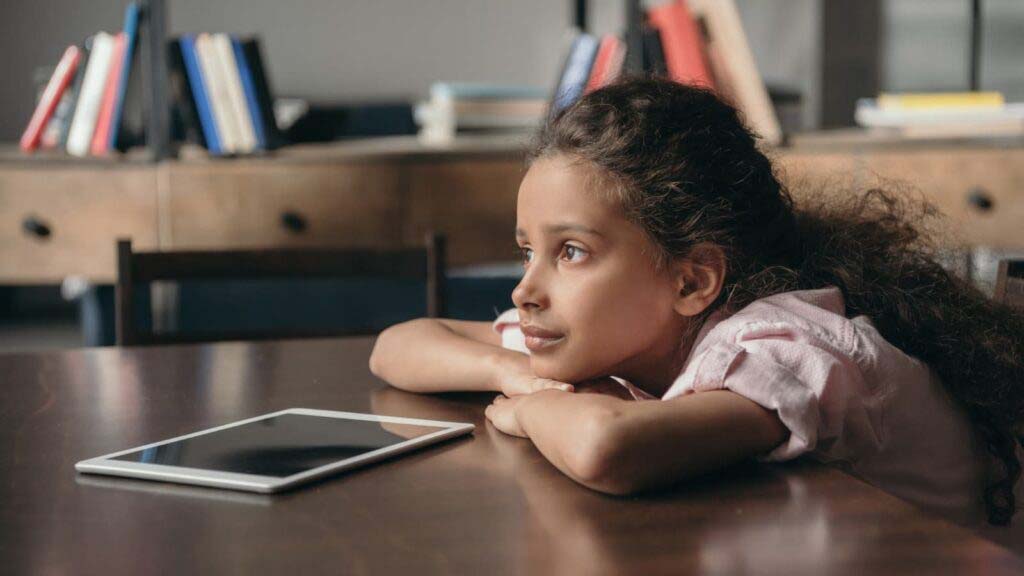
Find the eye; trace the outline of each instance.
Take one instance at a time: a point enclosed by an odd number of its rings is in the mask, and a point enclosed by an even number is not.
[[[569,244],[564,244],[561,257],[569,262],[578,262],[585,258],[587,254],[587,251],[577,246]]]
[[[534,253],[532,249],[527,247],[520,247],[519,250],[521,260],[524,265],[528,264],[532,261]]]

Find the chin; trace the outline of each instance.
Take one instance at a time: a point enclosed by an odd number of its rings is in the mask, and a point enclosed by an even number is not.
[[[590,370],[586,370],[580,366],[575,366],[568,362],[561,362],[554,358],[540,358],[535,356],[531,356],[531,369],[537,377],[573,384],[594,378],[600,375]]]

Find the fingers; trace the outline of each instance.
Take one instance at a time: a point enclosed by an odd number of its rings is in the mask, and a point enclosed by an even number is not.
[[[566,392],[574,392],[574,387],[570,384],[553,380],[537,378],[531,385],[531,392],[535,392],[552,389],[559,390]]]

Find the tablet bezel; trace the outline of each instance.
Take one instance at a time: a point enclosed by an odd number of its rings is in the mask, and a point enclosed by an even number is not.
[[[262,493],[274,493],[334,473],[359,467],[430,444],[469,433],[475,428],[473,424],[302,408],[291,408],[242,420],[141,446],[84,460],[74,464],[78,472],[165,481]],[[286,414],[293,414],[436,427],[440,430],[286,477],[274,477],[159,464],[112,460],[122,455]]]

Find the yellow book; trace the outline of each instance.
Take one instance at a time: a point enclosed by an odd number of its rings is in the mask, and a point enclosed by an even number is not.
[[[924,109],[947,108],[1002,108],[1005,104],[1003,93],[992,91],[987,92],[955,92],[880,94],[877,100],[877,104],[880,109]]]

